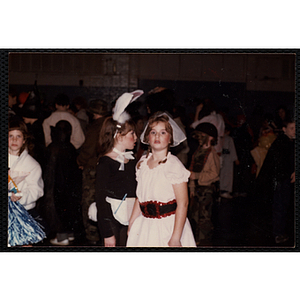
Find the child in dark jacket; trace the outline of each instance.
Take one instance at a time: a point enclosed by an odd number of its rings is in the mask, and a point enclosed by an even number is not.
[[[81,223],[80,203],[81,199],[81,173],[76,161],[77,156],[75,147],[71,144],[70,139],[72,128],[68,121],[62,120],[57,123],[55,127],[51,127],[52,142],[47,148],[46,156],[47,160],[44,177],[45,187],[45,196],[41,203],[40,208],[51,229],[51,234],[56,234],[55,238],[51,239],[50,243],[54,245],[66,246],[74,239],[75,233],[80,233]]]
[[[191,202],[190,209],[190,215],[191,221],[194,231],[195,238],[197,245],[200,245],[202,240],[204,240],[209,243],[211,242],[213,225],[211,220],[212,204],[218,190],[218,186],[220,170],[220,159],[213,146],[217,140],[217,129],[212,123],[201,123],[196,128],[193,137],[197,139],[199,143],[199,146],[192,158],[190,169],[191,173],[189,185]]]
[[[294,194],[295,172],[295,121],[285,121],[282,128],[283,133],[278,136],[269,149],[261,169],[257,178],[257,182],[266,189],[267,186],[271,186],[273,190],[269,190],[272,201],[272,215],[273,233],[276,243],[280,244],[285,242],[294,235],[294,227],[293,223],[294,213]]]

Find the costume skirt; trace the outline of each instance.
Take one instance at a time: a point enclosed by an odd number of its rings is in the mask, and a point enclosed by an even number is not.
[[[132,225],[129,233],[127,243],[127,247],[168,247],[168,243],[172,235],[174,227],[175,221],[175,214],[160,219],[154,218],[146,218],[141,213],[136,219]],[[196,247],[195,241],[189,221],[186,219],[182,234],[181,241],[182,247]]]
[[[8,242],[9,246],[26,245],[33,244],[38,242],[44,239],[46,235],[41,226],[38,222],[33,219],[33,218],[19,202],[15,202],[11,201],[10,196],[8,196]]]

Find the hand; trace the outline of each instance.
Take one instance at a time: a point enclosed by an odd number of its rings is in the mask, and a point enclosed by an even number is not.
[[[290,178],[291,178],[291,183],[295,183],[295,172],[293,172]]]
[[[15,202],[21,199],[21,196],[16,196],[13,192],[11,196],[11,201],[14,202]]]
[[[104,246],[107,247],[115,247],[116,245],[116,241],[115,236],[112,236],[108,238],[104,238]]]
[[[202,102],[201,104],[197,105],[196,110],[196,114],[199,115],[199,114],[203,107],[203,106]]]
[[[169,242],[168,241],[168,246],[171,247],[182,247],[180,240],[178,239],[171,238]]]
[[[199,114],[203,107],[203,106],[202,102],[201,104],[197,105],[194,118],[194,121],[197,121],[199,116]]]

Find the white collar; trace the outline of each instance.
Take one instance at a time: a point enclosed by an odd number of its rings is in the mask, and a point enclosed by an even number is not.
[[[116,159],[117,161],[121,163],[119,170],[124,170],[124,166],[125,158],[130,160],[133,159],[134,159],[133,152],[131,151],[126,152],[122,152],[115,148],[114,147],[112,151],[118,154],[117,158]]]

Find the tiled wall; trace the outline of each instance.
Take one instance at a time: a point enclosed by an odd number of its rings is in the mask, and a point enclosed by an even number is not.
[[[89,100],[95,98],[100,98],[110,103],[124,92],[140,88],[146,92],[158,85],[162,85],[174,90],[177,101],[189,111],[194,110],[193,97],[211,96],[219,107],[230,107],[230,112],[235,114],[242,108],[242,112],[251,112],[257,104],[265,107],[267,111],[273,112],[276,106],[283,103],[293,109],[295,96],[295,56],[291,54],[162,54],[155,53],[147,54],[77,53],[11,53],[9,61],[9,80],[11,84],[17,87],[19,92],[30,90],[36,80],[46,102],[52,102],[57,93],[64,92],[72,99],[77,96],[84,96]],[[144,101],[142,96],[139,101]]]
[[[136,88],[139,80],[166,80],[246,83],[247,90],[258,91],[270,91],[293,92],[295,88],[295,56],[291,54],[154,54],[114,54],[90,53],[86,54],[80,53],[53,53],[11,53],[9,59],[9,79],[11,84],[32,84],[36,79],[40,85],[102,87],[124,88],[131,89]]]

